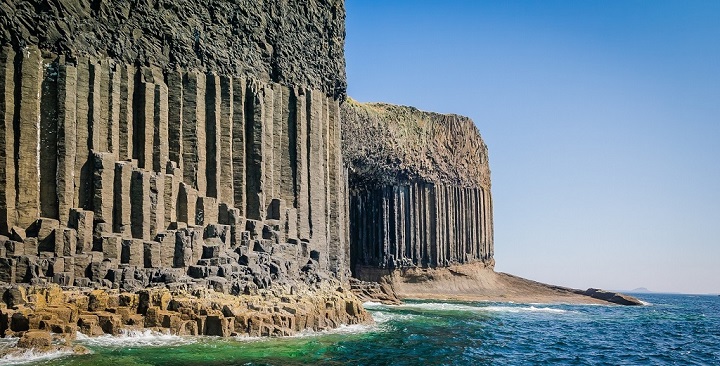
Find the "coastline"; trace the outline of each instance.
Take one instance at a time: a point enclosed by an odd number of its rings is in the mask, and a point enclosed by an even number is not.
[[[116,289],[62,288],[56,285],[30,286],[15,285],[0,289],[4,300],[0,304],[0,332],[5,337],[18,337],[17,346],[0,355],[31,349],[42,352],[57,351],[80,354],[88,351],[72,343],[79,334],[88,336],[119,335],[127,331],[152,331],[166,334],[186,336],[253,337],[277,337],[294,335],[304,331],[322,331],[348,325],[374,323],[372,317],[362,306],[362,302],[351,293],[349,286],[330,280],[313,284],[296,283],[291,286],[277,286],[251,294],[235,296],[204,289],[192,291],[171,291],[165,288],[150,288],[134,292],[123,292]]]

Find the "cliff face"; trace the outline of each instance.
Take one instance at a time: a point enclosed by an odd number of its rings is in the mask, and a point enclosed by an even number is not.
[[[437,267],[474,262],[482,262],[491,267],[493,263],[492,205],[487,148],[473,122],[466,117],[425,112],[409,107],[375,103],[362,104],[350,100],[341,106],[343,126],[343,155],[349,171],[351,265],[356,276],[365,277],[362,272],[372,272],[371,268],[386,268]]]
[[[26,0],[0,2],[0,217],[0,294],[13,284],[80,286],[133,292],[154,285],[185,293],[208,288],[224,294],[254,294],[270,288],[278,298],[301,288],[332,290],[347,284],[349,247],[347,238],[346,189],[340,145],[340,101],[345,92],[344,57],[344,7],[342,1],[287,2],[283,1],[53,1]],[[339,304],[337,321],[365,321],[367,316],[358,306]]]

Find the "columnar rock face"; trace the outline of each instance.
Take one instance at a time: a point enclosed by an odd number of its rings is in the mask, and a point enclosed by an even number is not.
[[[250,293],[276,283],[311,282],[333,278],[342,282],[349,272],[345,183],[340,144],[340,102],[344,97],[344,5],[341,0],[296,2],[276,0],[237,3],[222,1],[56,1],[25,0],[0,2],[0,199],[0,282],[70,285],[134,290],[155,284],[181,290],[209,287],[223,293]]]
[[[486,146],[473,122],[466,117],[425,112],[409,107],[373,103],[363,104],[349,100],[341,106],[343,155],[348,168],[351,265],[355,275],[362,277],[362,269],[368,267],[382,268],[437,267],[474,262],[483,262],[488,266],[493,267],[492,199],[490,192],[490,173]]]
[[[237,268],[221,269],[223,265],[237,266],[241,256],[248,266],[263,260],[277,260],[282,268],[305,263],[313,257],[321,269],[342,278],[347,273],[345,236],[337,234],[347,225],[346,216],[337,210],[346,200],[339,144],[339,101],[319,91],[238,77],[221,77],[196,71],[169,71],[167,77],[161,69],[152,67],[130,67],[107,58],[70,58],[43,53],[32,45],[16,54],[10,47],[3,48],[0,68],[21,80],[3,87],[2,99],[13,100],[15,108],[3,108],[3,118],[11,123],[1,144],[8,149],[17,147],[19,152],[4,157],[3,224],[1,242],[24,246],[25,250],[6,256],[20,266],[21,260],[30,264],[30,273],[15,277],[15,281],[59,281],[82,284],[95,282],[113,285],[107,273],[139,266],[149,279],[163,267],[154,247],[166,243],[168,237],[177,239],[166,248],[180,258],[173,266],[191,270],[197,279],[220,275],[228,280],[236,280]],[[88,255],[87,266],[71,272],[53,263],[77,255]],[[133,117],[120,121],[121,97],[124,83],[133,85],[126,108]],[[75,252],[56,250],[69,230],[74,230]],[[120,250],[105,248],[127,240],[130,254],[123,256]],[[121,129],[132,148],[122,149]],[[168,136],[180,136],[172,145],[172,155]],[[48,271],[40,270],[43,260],[50,263]],[[27,241],[40,241],[39,248],[27,245]],[[184,254],[186,247],[192,252],[188,261]],[[170,114],[170,105],[180,110]]]

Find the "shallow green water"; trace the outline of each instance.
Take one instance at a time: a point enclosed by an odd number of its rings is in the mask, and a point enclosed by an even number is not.
[[[377,325],[345,327],[331,333],[305,334],[297,337],[280,339],[219,339],[210,337],[188,338],[140,332],[122,337],[102,337],[77,341],[92,350],[93,354],[78,356],[62,356],[46,360],[38,358],[58,355],[34,355],[18,360],[0,360],[2,364],[64,365],[202,365],[209,366],[232,365],[469,365],[491,365],[557,364],[578,365],[630,364],[720,364],[720,296],[657,295],[641,295],[651,305],[639,307],[576,305],[541,305],[535,304],[435,302],[414,301],[400,306],[366,305],[377,321]]]

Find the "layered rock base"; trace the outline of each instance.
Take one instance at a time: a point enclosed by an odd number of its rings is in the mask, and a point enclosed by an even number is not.
[[[288,336],[307,330],[319,331],[337,327],[343,324],[371,323],[372,319],[347,285],[343,285],[336,281],[328,280],[312,285],[276,286],[271,290],[262,290],[255,293],[240,296],[228,295],[201,288],[191,291],[172,291],[162,288],[151,288],[133,292],[103,289],[94,290],[62,288],[56,285],[38,286],[15,286],[2,288],[3,300],[0,304],[0,330],[3,336],[20,337],[18,347],[36,348],[69,345],[78,332],[90,336],[109,334],[117,335],[126,330],[148,329],[164,333],[193,336],[198,335],[228,337],[239,336]]]

